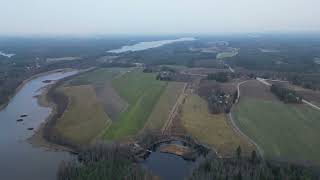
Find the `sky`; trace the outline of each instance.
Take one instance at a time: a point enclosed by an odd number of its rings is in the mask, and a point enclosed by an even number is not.
[[[80,34],[166,34],[189,33],[203,33],[207,34],[222,33],[271,32],[320,32],[320,0],[156,0],[44,0],[0,0],[0,34]]]

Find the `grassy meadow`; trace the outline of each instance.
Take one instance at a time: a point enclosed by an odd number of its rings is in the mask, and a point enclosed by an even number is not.
[[[264,156],[275,158],[280,157],[288,160],[303,161],[312,161],[320,165],[320,143],[319,139],[320,135],[320,112],[305,105],[293,105],[285,104],[279,101],[272,101],[246,97],[242,97],[239,103],[235,108],[233,114],[235,120],[240,129],[257,143],[264,151]]]
[[[55,126],[56,130],[63,136],[75,142],[80,143],[89,143],[93,139],[99,135],[111,122],[107,114],[103,111],[103,107],[98,103],[94,90],[91,86],[87,85],[83,85],[79,86],[64,87],[60,89],[69,99],[69,103],[67,108],[61,118],[57,122]]]
[[[118,139],[126,139],[131,137],[137,134],[144,126],[149,116],[162,93],[168,83],[163,81],[156,81],[155,74],[147,73],[143,73],[139,71],[131,71],[119,77],[113,79],[112,84],[113,87],[118,93],[122,98],[128,102],[129,106],[125,112],[121,113],[119,117],[106,131],[104,135],[105,138],[113,140]]]
[[[212,147],[221,155],[226,156],[234,155],[236,148],[240,145],[243,152],[247,154],[251,152],[254,148],[254,146],[248,143],[246,139],[239,135],[233,130],[231,126],[227,121],[225,114],[221,114],[215,115],[210,113],[208,107],[207,102],[198,95],[190,95],[186,100],[183,106],[181,119],[182,125],[187,131],[199,141]]]

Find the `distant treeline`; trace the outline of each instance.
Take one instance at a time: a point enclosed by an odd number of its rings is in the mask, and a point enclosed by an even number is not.
[[[302,103],[302,97],[300,96],[294,91],[280,85],[273,84],[270,89],[273,94],[277,96],[280,100],[286,103]]]
[[[320,88],[320,73],[307,74],[301,73],[296,73],[294,74],[289,76],[288,79],[289,81],[295,85],[298,85],[308,89],[319,90]]]
[[[252,70],[265,70],[281,72],[304,72],[302,73],[320,72],[320,65],[315,62],[315,58],[320,56],[320,39],[318,35],[311,36],[305,35],[301,36],[277,35],[263,35],[262,37],[256,38],[241,37],[232,39],[230,41],[230,46],[240,48],[238,55],[227,59],[231,65],[243,67]]]
[[[214,80],[218,82],[223,82],[221,83],[226,82],[228,82],[230,78],[230,74],[226,72],[217,72],[219,73],[214,73],[208,74],[207,79],[210,80]]]

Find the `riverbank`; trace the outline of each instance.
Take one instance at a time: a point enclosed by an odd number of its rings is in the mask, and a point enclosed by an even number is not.
[[[27,140],[33,145],[36,146],[45,147],[54,150],[61,151],[65,151],[73,153],[76,153],[75,147],[73,143],[67,141],[60,143],[56,140],[59,135],[55,133],[52,129],[57,121],[64,111],[65,108],[61,107],[59,103],[54,102],[54,94],[55,88],[74,77],[93,70],[97,67],[93,67],[83,70],[79,71],[76,74],[66,77],[44,87],[40,90],[42,91],[40,95],[36,96],[38,104],[43,107],[47,107],[51,109],[50,115],[46,119],[36,130],[33,136]],[[55,137],[55,141],[51,138],[49,137]],[[67,103],[69,102],[64,102]]]
[[[4,109],[10,102],[13,97],[18,93],[16,92],[19,92],[24,85],[30,81],[41,76],[44,76],[52,73],[63,72],[69,72],[73,70],[70,68],[66,68],[64,69],[56,69],[54,70],[41,73],[35,74],[28,78],[22,81],[22,83],[17,87],[12,95],[10,95],[7,102],[0,105],[0,111]]]

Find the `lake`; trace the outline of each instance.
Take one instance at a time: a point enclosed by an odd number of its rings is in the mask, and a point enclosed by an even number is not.
[[[178,42],[189,41],[193,41],[197,39],[193,38],[178,38],[180,39],[170,40],[162,40],[156,41],[142,42],[132,45],[126,46],[122,46],[121,48],[108,51],[106,52],[113,53],[121,53],[133,51],[140,51],[149,49],[154,48],[160,47],[165,45],[174,43]]]
[[[32,130],[28,130],[28,128],[32,128],[36,129],[44,122],[51,112],[51,108],[43,107],[39,106],[35,96],[41,94],[41,89],[51,83],[44,83],[45,80],[58,80],[76,73],[76,71],[69,72],[58,72],[38,77],[26,83],[15,96],[14,96],[6,107],[0,111],[0,120],[1,124],[0,129],[0,178],[6,180],[18,180],[22,179],[39,180],[52,180],[56,179],[56,174],[59,165],[62,160],[70,160],[71,158],[70,153],[58,151],[53,151],[43,147],[35,147],[27,141],[35,132]],[[22,121],[18,123],[17,119],[22,119]],[[28,115],[25,117],[19,117],[22,115]]]
[[[10,58],[16,54],[12,54],[6,53],[2,51],[0,51],[0,56],[4,56]]]

